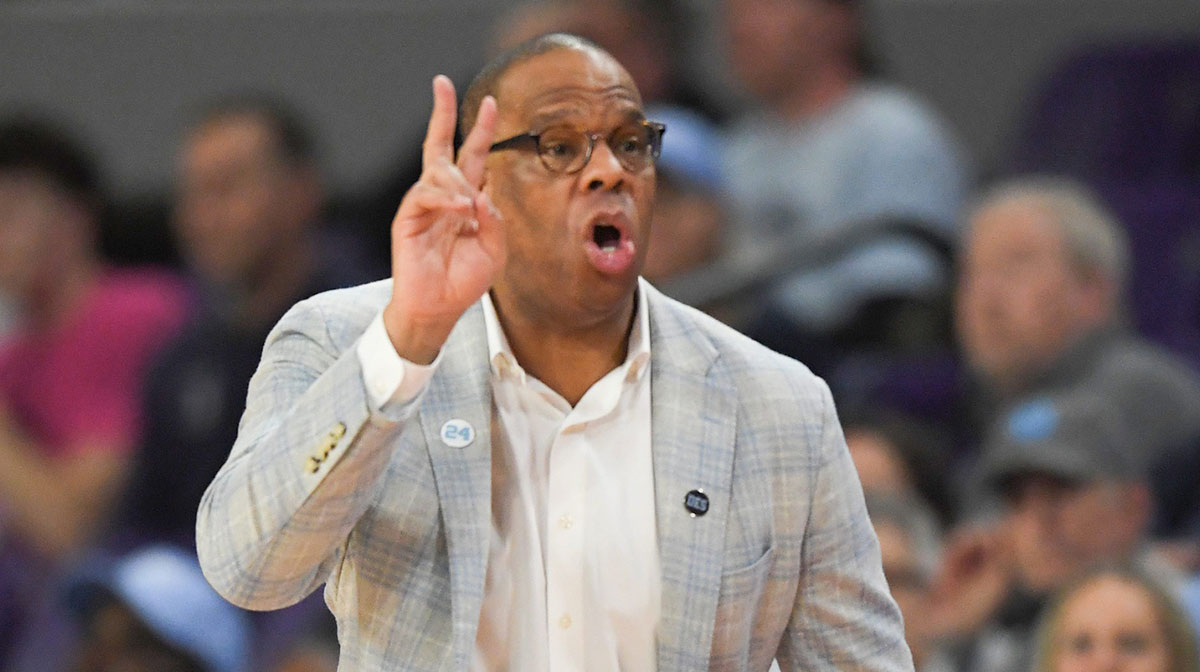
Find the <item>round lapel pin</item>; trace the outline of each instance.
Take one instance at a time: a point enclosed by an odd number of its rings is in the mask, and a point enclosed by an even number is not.
[[[475,431],[472,425],[468,422],[462,419],[455,418],[450,420],[443,424],[440,431],[440,436],[443,443],[449,447],[458,448],[463,448],[471,444],[475,437]]]
[[[684,500],[684,506],[693,518],[698,516],[702,516],[706,514],[709,508],[709,499],[702,489],[696,489],[687,493]]]

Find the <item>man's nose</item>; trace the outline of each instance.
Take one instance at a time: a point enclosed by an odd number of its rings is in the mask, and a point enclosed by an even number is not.
[[[597,137],[590,159],[584,167],[580,182],[583,188],[589,191],[608,190],[614,190],[623,185],[626,175],[626,170],[608,145],[607,141]]]

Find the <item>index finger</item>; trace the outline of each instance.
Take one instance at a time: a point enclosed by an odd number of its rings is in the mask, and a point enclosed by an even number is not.
[[[454,86],[448,77],[438,74],[433,80],[433,106],[423,146],[422,164],[425,169],[442,158],[452,163],[454,157],[453,144],[456,120],[456,98]]]
[[[474,126],[468,134],[459,151],[458,165],[464,176],[472,186],[478,188],[482,182],[485,162],[494,137],[497,113],[496,102],[494,98],[489,95],[482,100]]]

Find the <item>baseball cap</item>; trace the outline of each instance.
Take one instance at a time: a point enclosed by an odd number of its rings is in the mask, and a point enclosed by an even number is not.
[[[992,488],[1006,489],[1017,476],[1033,473],[1042,474],[1077,483],[1138,480],[1145,477],[1145,466],[1117,409],[1096,396],[1076,393],[1070,395],[1037,397],[1015,406],[1001,421],[985,444],[981,465],[984,482]]]
[[[243,672],[248,657],[249,623],[246,614],[219,596],[205,580],[195,554],[169,545],[152,545],[138,549],[114,562],[94,565],[79,573],[68,586],[67,602],[80,616],[90,613],[104,596],[115,598],[134,612],[147,627],[166,642],[192,655],[211,672]]]

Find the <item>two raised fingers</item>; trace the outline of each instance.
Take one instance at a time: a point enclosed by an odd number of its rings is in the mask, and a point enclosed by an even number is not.
[[[434,102],[423,147],[423,173],[428,174],[455,163],[453,143],[457,118],[455,89],[451,81],[443,75],[437,75],[433,81]],[[468,186],[477,191],[482,184],[484,164],[493,139],[496,120],[496,101],[490,96],[486,96],[480,105],[474,125],[468,134],[460,150],[456,167]]]

